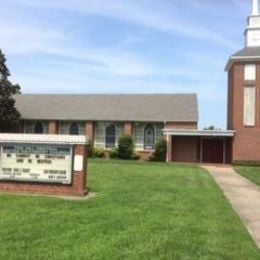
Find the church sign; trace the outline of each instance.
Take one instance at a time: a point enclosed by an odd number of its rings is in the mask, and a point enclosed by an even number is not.
[[[0,179],[1,180],[23,181],[32,182],[43,182],[71,184],[72,165],[72,146],[47,145],[15,144],[5,144],[1,146]]]
[[[87,164],[88,148],[89,142],[87,136],[52,135],[14,134],[0,134],[0,193],[4,192],[11,193],[42,194],[47,195],[70,196],[76,196],[81,197],[87,195]]]

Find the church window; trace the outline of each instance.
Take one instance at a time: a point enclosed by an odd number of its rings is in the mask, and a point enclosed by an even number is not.
[[[256,80],[256,65],[252,64],[249,64],[245,65],[245,80]]]

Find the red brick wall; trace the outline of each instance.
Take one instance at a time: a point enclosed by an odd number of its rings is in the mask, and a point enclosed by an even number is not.
[[[48,128],[48,133],[51,134],[57,134],[59,133],[58,126],[58,122],[56,121],[49,121]]]
[[[179,136],[175,136],[173,137],[172,138],[172,161],[179,162],[196,162],[197,160],[197,148],[198,138],[196,137],[190,137],[184,136],[186,137]]]
[[[82,145],[76,145],[74,148],[74,155],[83,155],[85,157],[83,171],[81,172],[72,172],[72,185],[54,184],[34,183],[16,182],[12,182],[0,181],[0,192],[15,193],[30,193],[48,195],[74,196],[84,196],[86,193],[86,189],[87,167],[87,151],[86,146]]]
[[[197,126],[197,122],[167,122],[165,128],[170,129],[197,129],[198,125]],[[174,145],[172,142],[172,140],[170,136],[169,138],[167,148],[167,157],[168,161],[172,161],[173,157]],[[165,137],[166,139],[166,136]]]
[[[166,128],[169,129],[197,129],[197,122],[167,122],[166,124]]]
[[[148,160],[151,155],[152,155],[153,151],[139,151],[136,153],[140,156],[140,160]]]
[[[249,82],[244,80],[244,67],[245,63],[237,62],[232,67],[229,72],[228,79],[228,129],[236,131],[235,136],[233,143],[233,147],[232,151],[233,161],[240,161],[238,160],[246,161],[250,160],[255,161],[260,161],[260,65],[258,62],[257,66],[256,81]],[[244,126],[244,117],[243,113],[244,109],[244,87],[247,85],[256,85],[256,125],[253,127],[248,127]],[[248,64],[252,64],[251,62]]]
[[[85,125],[85,133],[86,135],[89,139],[90,140],[93,142],[94,142],[95,126],[94,122],[86,122]]]
[[[124,134],[128,135],[132,135],[133,133],[133,124],[130,122],[125,122],[124,125]]]

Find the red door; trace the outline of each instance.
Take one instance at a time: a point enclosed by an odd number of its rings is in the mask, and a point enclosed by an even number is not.
[[[202,142],[202,162],[207,163],[219,163],[217,164],[223,163],[223,153],[224,143],[223,139],[211,138],[213,139],[203,139]]]

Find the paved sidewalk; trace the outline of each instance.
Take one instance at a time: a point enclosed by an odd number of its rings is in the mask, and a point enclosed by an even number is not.
[[[233,207],[240,217],[257,245],[260,249],[260,187],[256,185],[240,175],[236,173],[232,167],[225,167],[205,166],[201,166],[208,170],[211,174],[222,190],[224,194],[228,199]]]

